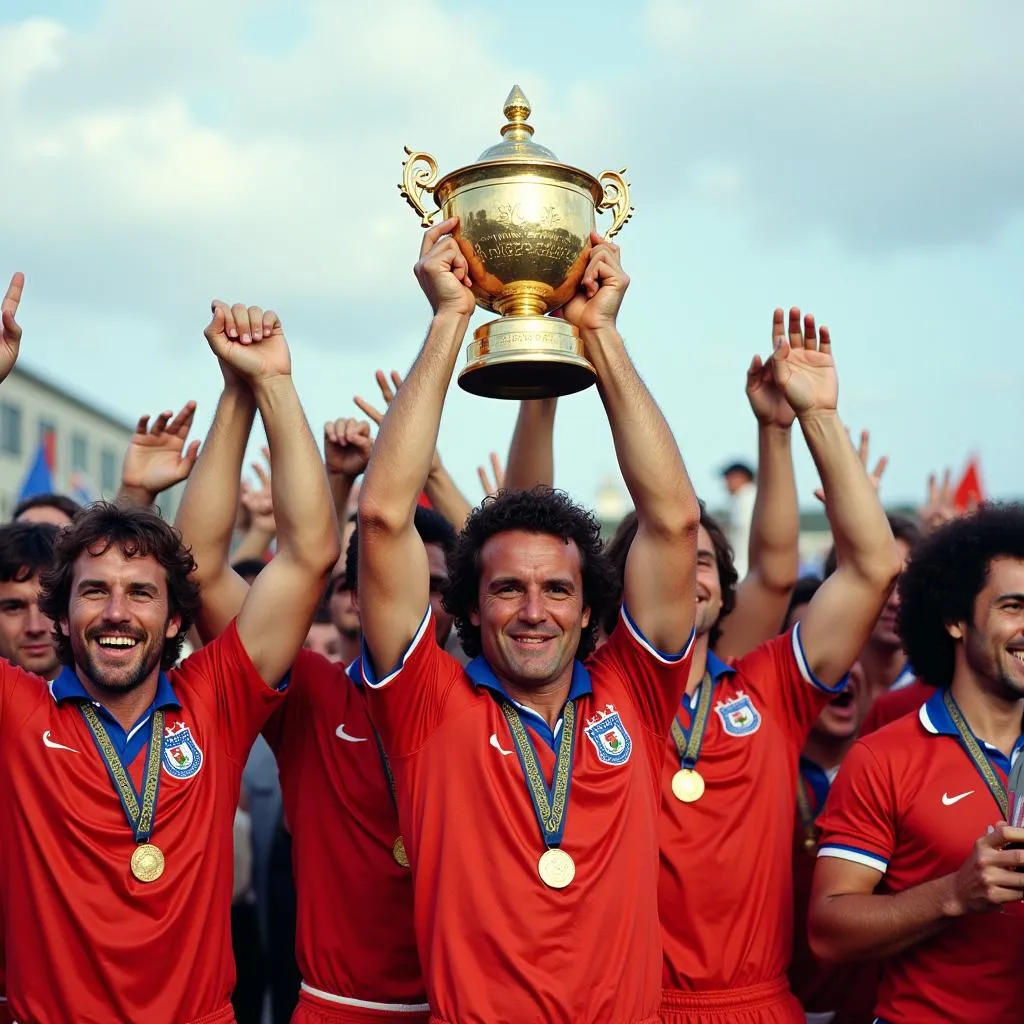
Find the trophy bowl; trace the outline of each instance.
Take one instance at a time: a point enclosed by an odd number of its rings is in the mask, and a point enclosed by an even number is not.
[[[468,263],[473,292],[478,305],[501,315],[477,329],[467,350],[467,362],[458,379],[461,387],[471,393],[491,398],[530,399],[573,394],[591,385],[596,377],[576,328],[560,318],[549,316],[575,295],[589,259],[596,212],[609,210],[614,216],[606,237],[613,237],[633,215],[624,171],[607,171],[596,178],[586,172],[559,162],[553,153],[532,140],[533,128],[527,122],[532,108],[517,85],[505,101],[502,141],[486,150],[474,164],[455,170],[438,180],[438,164],[430,154],[408,149],[400,192],[428,227],[440,212],[442,219],[460,218],[453,236]],[[426,203],[429,194],[438,208],[428,212]]]

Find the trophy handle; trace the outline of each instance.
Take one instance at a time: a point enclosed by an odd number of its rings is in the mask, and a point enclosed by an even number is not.
[[[434,156],[424,152],[414,152],[406,145],[404,150],[408,158],[403,164],[403,181],[398,186],[401,195],[421,218],[421,226],[429,227],[437,213],[436,209],[428,213],[425,206],[425,198],[428,194],[432,195],[438,172],[438,166]]]
[[[599,182],[603,187],[603,196],[601,201],[597,206],[598,211],[608,210],[613,212],[613,222],[605,236],[609,239],[615,236],[630,219],[634,211],[629,202],[629,187],[624,177],[627,168],[623,168],[620,172],[606,171],[599,176]]]

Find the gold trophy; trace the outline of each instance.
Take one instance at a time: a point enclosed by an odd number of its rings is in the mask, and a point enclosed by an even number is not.
[[[482,396],[517,400],[567,395],[583,390],[595,381],[595,371],[585,356],[577,329],[562,319],[543,315],[558,309],[574,296],[589,260],[596,211],[610,210],[614,217],[606,237],[613,237],[633,215],[625,172],[604,171],[599,178],[559,162],[552,152],[532,140],[534,128],[526,122],[532,110],[520,87],[514,86],[505,102],[502,141],[484,151],[475,163],[450,172],[437,182],[438,164],[432,155],[408,149],[400,192],[428,227],[437,215],[460,218],[454,237],[466,259],[477,304],[502,315],[477,329],[467,351],[467,363],[457,379],[464,390]],[[427,195],[431,196],[438,209],[426,211]]]

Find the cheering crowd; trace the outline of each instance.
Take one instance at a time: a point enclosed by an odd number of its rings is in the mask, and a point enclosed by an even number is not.
[[[246,1024],[244,951],[260,930],[239,899],[249,867],[237,857],[243,770],[264,741],[277,764],[294,893],[295,1022],[432,1022],[436,1024],[899,1024],[1020,1022],[1024,1003],[1024,833],[1016,804],[1024,699],[1024,508],[996,504],[919,523],[887,514],[837,412],[838,379],[829,330],[798,310],[774,311],[770,355],[752,359],[745,388],[758,428],[758,467],[746,573],[739,579],[727,535],[694,494],[677,442],[633,364],[615,322],[629,283],[617,246],[596,236],[579,290],[561,312],[582,334],[633,509],[606,544],[594,516],[553,486],[554,401],[522,402],[501,487],[472,509],[435,451],[446,394],[475,304],[467,264],[446,221],[425,232],[415,274],[433,312],[424,343],[406,377],[377,375],[386,410],[358,400],[363,415],[326,424],[322,454],[303,415],[280,319],[264,308],[214,302],[206,333],[225,387],[204,443],[187,442],[195,405],[140,422],[126,456],[118,501],[79,508],[59,497],[28,502],[0,532],[0,896],[6,1013],[21,1024]],[[834,545],[822,578],[798,578],[798,507],[792,455],[795,422],[815,462]],[[271,471],[260,494],[242,493],[241,468],[257,411],[266,432]],[[19,356],[22,275],[16,274],[4,299],[0,380]],[[154,508],[160,492],[188,479],[173,527]],[[234,545],[240,505],[249,513],[243,545]]]

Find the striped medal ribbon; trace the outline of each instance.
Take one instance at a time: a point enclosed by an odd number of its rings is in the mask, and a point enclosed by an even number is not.
[[[165,870],[165,856],[159,847],[149,842],[154,827],[164,742],[164,711],[160,709],[153,711],[141,794],[137,792],[133,782],[105,727],[91,704],[83,702],[79,707],[103,759],[137,844],[130,861],[131,872],[138,881],[146,883],[159,879]]]
[[[501,709],[508,723],[546,849],[538,861],[538,872],[543,883],[552,889],[562,889],[570,885],[575,876],[575,864],[571,856],[561,848],[570,793],[575,744],[576,712],[574,701],[568,701],[563,711],[561,732],[552,783],[549,788],[540,769],[532,739],[515,706],[507,700],[501,703]]]

